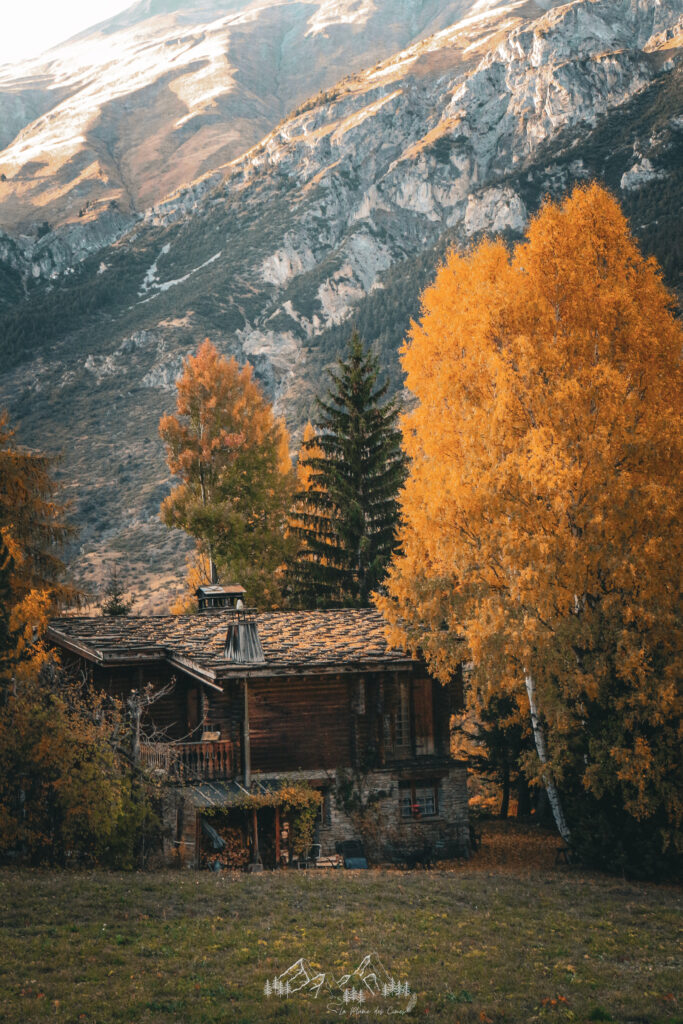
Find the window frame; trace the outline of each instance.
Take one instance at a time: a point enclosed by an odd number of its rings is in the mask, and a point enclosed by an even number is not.
[[[439,780],[435,778],[413,778],[399,781],[399,816],[401,822],[429,820],[439,817]],[[418,799],[418,791],[430,791],[433,803],[433,811],[429,812],[424,811],[420,806],[426,802]],[[408,790],[410,803],[406,805],[404,795]],[[403,813],[406,806],[410,813]]]

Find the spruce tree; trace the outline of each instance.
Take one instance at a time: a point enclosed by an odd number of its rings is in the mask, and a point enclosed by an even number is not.
[[[120,579],[117,565],[113,564],[109,569],[103,593],[103,600],[101,606],[102,616],[128,616],[133,606],[133,601],[125,601],[125,589],[123,583]]]
[[[398,516],[398,491],[406,476],[405,458],[402,452],[396,400],[385,401],[388,384],[377,386],[379,364],[353,330],[346,361],[338,360],[338,370],[330,373],[332,382],[326,398],[317,402],[319,418],[316,435],[304,441],[301,458],[307,467],[307,489],[297,494],[297,502],[290,521],[291,532],[300,540],[300,550],[289,574],[295,599],[305,607],[365,606],[383,578],[394,548]]]

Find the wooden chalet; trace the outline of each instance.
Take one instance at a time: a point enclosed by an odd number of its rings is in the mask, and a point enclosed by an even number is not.
[[[199,615],[57,619],[50,624],[48,638],[61,652],[62,659],[85,671],[93,686],[123,699],[149,685],[173,688],[148,709],[140,755],[168,781],[165,815],[171,836],[169,843],[183,857],[199,864],[203,847],[202,817],[205,809],[244,804],[244,793],[274,792],[285,782],[303,781],[323,794],[315,840],[323,857],[334,853],[339,842],[358,836],[357,823],[338,793],[355,784],[362,799],[374,794],[381,830],[375,855],[419,855],[422,849],[437,847],[443,856],[467,854],[469,839],[465,765],[450,756],[450,717],[461,705],[461,689],[457,682],[445,687],[430,678],[422,661],[387,646],[381,616],[372,609],[257,613],[241,606],[241,596],[234,588],[216,608],[214,587]],[[279,823],[275,813],[275,864],[281,859]]]

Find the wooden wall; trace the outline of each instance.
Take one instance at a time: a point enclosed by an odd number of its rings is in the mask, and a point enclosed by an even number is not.
[[[293,676],[268,680],[254,679],[249,682],[249,703],[251,762],[253,771],[277,771],[318,769],[331,770],[360,763],[380,765],[405,758],[424,756],[449,756],[449,721],[453,700],[452,692],[423,674],[374,672],[362,675]],[[407,686],[410,733],[404,746],[396,748],[394,721],[398,706],[398,691],[401,678]]]
[[[195,705],[198,710],[197,727],[190,740],[199,739],[201,732],[202,700],[202,684],[164,663],[152,663],[135,666],[96,666],[83,662],[88,677],[94,687],[124,701],[132,690],[142,690],[150,683],[156,691],[175,681],[172,691],[153,704],[143,716],[143,726],[157,730],[160,734],[157,738],[175,740],[187,738],[190,730],[189,714]]]
[[[428,678],[422,670],[400,672],[377,671],[363,674],[307,675],[252,679],[248,681],[251,763],[254,772],[310,770],[330,771],[358,764],[381,766],[422,756],[449,756],[449,718],[462,699],[458,679],[447,688]],[[82,662],[94,686],[124,700],[133,688],[141,690],[150,682],[157,689],[176,679],[172,692],[150,707],[146,720],[169,739],[199,741],[203,729],[220,733],[220,739],[233,742],[236,771],[243,772],[242,754],[244,705],[243,680],[237,679],[224,682],[222,693],[212,690],[191,677],[162,663],[136,666],[100,667]],[[401,682],[410,725],[402,744],[398,744],[396,722],[401,702]]]
[[[351,686],[348,676],[301,677],[293,676],[270,680],[252,680],[249,684],[249,710],[252,771],[282,771],[311,768],[328,770],[352,765],[350,694]]]

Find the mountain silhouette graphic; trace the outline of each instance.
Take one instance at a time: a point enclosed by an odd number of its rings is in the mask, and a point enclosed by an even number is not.
[[[344,975],[338,980],[337,984],[342,990],[349,986],[366,990],[374,994],[381,994],[384,986],[391,984],[392,978],[386,970],[376,952],[366,955],[353,973]]]
[[[305,991],[311,991],[316,998],[324,986],[327,990],[332,987],[325,973],[314,968],[306,958],[300,958],[276,979],[285,987],[289,986],[289,993]]]

